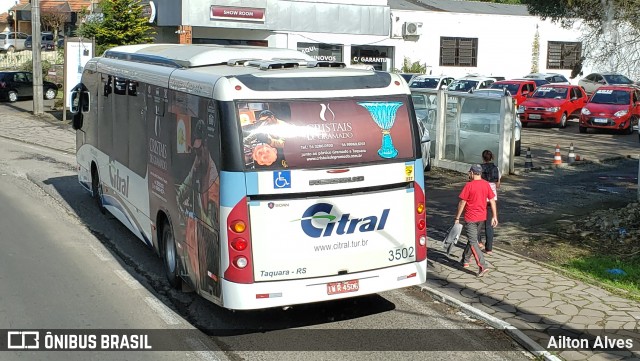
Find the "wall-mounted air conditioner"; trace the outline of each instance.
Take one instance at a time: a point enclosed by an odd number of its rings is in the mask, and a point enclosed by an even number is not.
[[[405,22],[403,28],[403,36],[418,36],[422,34],[422,27],[423,23],[419,22]]]

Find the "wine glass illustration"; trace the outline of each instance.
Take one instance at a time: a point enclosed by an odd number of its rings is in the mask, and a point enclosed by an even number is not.
[[[394,158],[397,156],[398,152],[393,145],[390,130],[393,126],[395,121],[397,109],[404,104],[401,102],[358,102],[357,104],[367,109],[371,115],[373,120],[382,129],[382,143],[381,147],[378,151],[379,156],[383,158]]]

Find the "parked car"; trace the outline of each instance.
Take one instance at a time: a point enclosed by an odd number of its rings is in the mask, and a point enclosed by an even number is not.
[[[481,89],[489,88],[495,81],[495,79],[487,77],[476,75],[469,75],[455,80],[448,86],[447,91],[468,92],[472,89],[476,90]]]
[[[533,93],[537,87],[535,82],[531,80],[505,80],[503,81],[498,81],[492,84],[491,87],[493,89],[506,89],[515,100],[517,104],[522,104],[529,94],[533,94]]]
[[[562,74],[554,73],[532,73],[525,76],[523,77],[526,79],[542,79],[547,81],[552,84],[565,84],[569,85],[570,83],[568,79],[564,76]]]
[[[0,74],[0,98],[14,102],[21,98],[33,98],[33,76],[31,72],[21,71],[2,71]],[[43,81],[43,88],[44,98],[48,100],[54,99],[57,95],[58,88],[55,84],[47,81]]]
[[[41,49],[47,51],[52,51],[58,48],[62,48],[64,45],[64,37],[59,35],[57,42],[54,43],[53,38],[54,40],[54,35],[51,33],[41,33]],[[32,37],[30,34],[25,41],[25,47],[28,51],[32,49]]]
[[[401,73],[400,76],[404,78],[408,85],[412,80],[412,79],[421,74],[415,73]]]
[[[11,52],[25,50],[25,41],[28,36],[27,34],[19,32],[0,32],[0,50],[7,52]]]
[[[586,133],[588,128],[610,129],[619,130],[627,134],[633,133],[634,126],[637,126],[640,118],[640,90],[634,87],[628,86],[600,86],[594,93],[587,103],[582,109],[579,124],[579,129],[580,133]]]
[[[420,132],[421,139],[425,139],[425,135],[430,138],[428,142],[421,142],[422,158],[425,171],[431,171],[431,149],[433,146],[430,137],[430,129],[433,129],[433,124],[435,120],[435,103],[432,103],[430,95],[425,93],[412,93],[412,100]]]
[[[592,94],[600,87],[608,85],[636,85],[633,81],[624,75],[617,73],[605,72],[607,73],[594,73],[590,74],[583,78],[579,80],[578,85],[582,87],[588,95]]]
[[[550,84],[551,83],[547,80],[543,78],[520,78],[516,79],[512,79],[512,80],[523,81],[532,81],[535,83],[536,87],[536,88],[542,86],[546,84]]]
[[[419,75],[414,77],[409,84],[409,87],[413,88],[430,89],[441,89],[443,86],[446,87],[452,82],[455,81],[453,77],[441,75],[440,76],[434,75]]]
[[[530,123],[554,124],[562,128],[566,127],[568,118],[574,116],[579,116],[580,112],[587,101],[588,97],[582,88],[574,85],[549,84],[540,87],[518,107],[518,111],[521,122],[525,127]]]

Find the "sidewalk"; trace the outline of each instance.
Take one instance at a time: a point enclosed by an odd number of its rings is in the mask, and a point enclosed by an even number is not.
[[[65,124],[49,114],[44,114],[41,118],[36,117],[31,113],[14,108],[6,103],[0,104],[0,137],[16,140],[74,154],[76,149],[75,136],[75,132],[69,124]]]
[[[519,342],[529,342],[529,348],[549,351],[567,360],[583,360],[640,359],[640,303],[615,296],[603,289],[568,278],[549,267],[508,252],[494,249],[494,254],[487,258],[493,268],[484,278],[476,278],[477,269],[472,265],[470,270],[461,269],[459,265],[462,249],[457,247],[449,258],[442,251],[442,242],[429,239],[429,267],[428,280],[422,287],[423,291],[450,304],[460,307],[465,311],[495,327],[504,329]],[[75,130],[49,116],[41,119],[34,118],[30,113],[21,112],[9,107],[3,107],[0,111],[0,136],[63,151],[69,153],[75,153]],[[550,337],[543,332],[559,328],[564,331],[560,335],[567,336],[589,330],[594,336],[604,332],[615,339],[632,339],[635,352],[625,351],[559,351],[547,347]],[[546,352],[546,359],[555,359]]]
[[[601,288],[566,277],[552,268],[509,252],[494,249],[493,255],[486,258],[492,266],[490,272],[482,278],[476,277],[477,269],[473,264],[468,271],[460,267],[462,248],[456,248],[448,258],[442,250],[442,242],[429,239],[429,274],[424,291],[435,295],[439,293],[472,306],[482,320],[482,312],[509,323],[549,351],[567,360],[585,360],[640,359],[640,303],[616,296]],[[590,336],[605,334],[614,339],[633,339],[635,354],[628,351],[560,351],[548,348],[550,337],[542,331],[562,329],[557,335],[576,337],[587,330]]]

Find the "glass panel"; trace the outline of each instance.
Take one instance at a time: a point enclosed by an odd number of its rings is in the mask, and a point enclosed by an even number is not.
[[[488,149],[497,155],[498,151],[499,134],[501,130],[500,113],[501,99],[476,98],[472,96],[456,96],[448,95],[447,100],[447,112],[445,124],[445,150],[444,159],[469,163],[482,163],[482,150]]]

